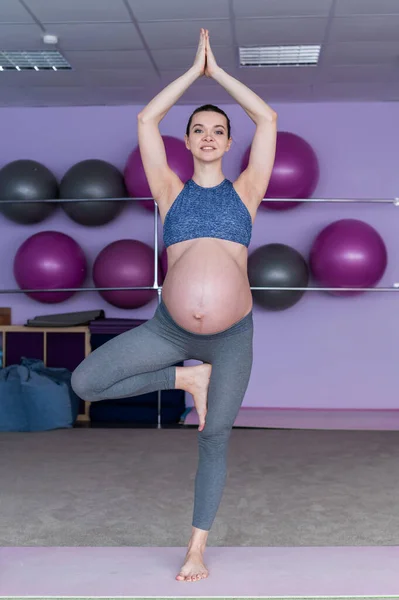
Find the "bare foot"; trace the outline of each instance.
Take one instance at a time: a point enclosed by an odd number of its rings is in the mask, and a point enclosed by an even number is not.
[[[203,554],[199,551],[189,551],[186,556],[185,561],[179,573],[176,577],[176,580],[181,581],[190,581],[188,582],[198,581],[202,579],[207,578],[209,574],[208,570],[203,562]]]
[[[205,419],[207,412],[207,396],[212,368],[212,364],[204,363],[204,364],[193,367],[193,371],[194,377],[189,391],[193,396],[195,405],[199,419],[199,426],[198,431],[202,431],[205,426]]]

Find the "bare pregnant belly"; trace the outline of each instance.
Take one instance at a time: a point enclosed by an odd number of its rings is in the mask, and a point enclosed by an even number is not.
[[[168,271],[162,287],[162,298],[171,316],[181,327],[195,333],[210,334],[225,330],[248,314],[252,308],[252,296],[247,275],[247,248],[234,242],[204,238],[180,243],[170,247],[168,253]]]

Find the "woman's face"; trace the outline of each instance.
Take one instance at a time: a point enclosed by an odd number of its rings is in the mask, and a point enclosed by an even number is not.
[[[189,136],[185,135],[186,146],[192,153],[194,157],[206,162],[211,162],[220,159],[230,148],[232,140],[228,139],[227,120],[225,116],[216,112],[205,111],[196,113],[192,119],[190,127]]]

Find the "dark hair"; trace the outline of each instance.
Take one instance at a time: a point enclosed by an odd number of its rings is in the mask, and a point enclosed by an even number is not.
[[[218,107],[214,105],[210,104],[206,104],[196,109],[195,110],[190,117],[190,118],[187,125],[186,131],[187,137],[189,134],[189,132],[192,120],[193,117],[196,113],[205,111],[208,112],[216,112],[226,117],[228,129],[228,133],[227,137],[230,138],[231,136],[231,127],[230,120],[224,111]]]

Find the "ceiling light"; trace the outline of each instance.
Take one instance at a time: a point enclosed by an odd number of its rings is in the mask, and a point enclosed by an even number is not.
[[[37,52],[14,52],[0,51],[0,71],[19,70],[17,71],[28,70],[33,70],[37,71],[48,70],[72,70],[71,66],[59,51]]]

